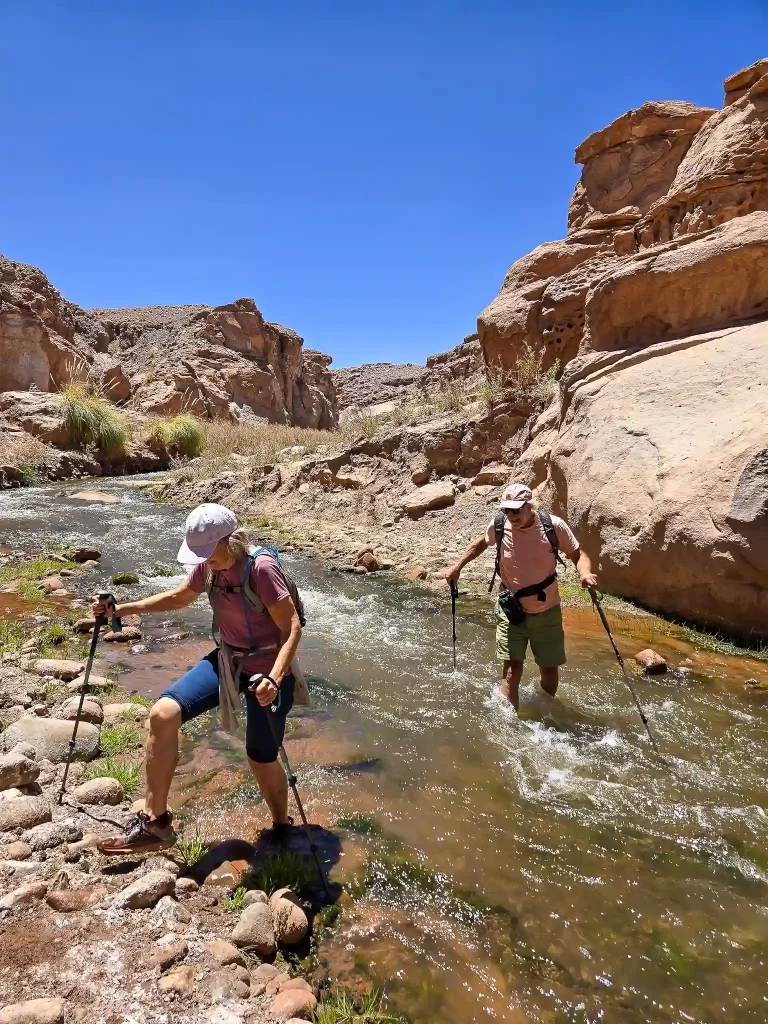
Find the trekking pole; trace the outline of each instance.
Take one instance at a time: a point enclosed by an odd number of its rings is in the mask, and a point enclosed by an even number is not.
[[[80,698],[75,719],[72,736],[69,742],[69,748],[61,785],[57,800],[58,805],[62,805],[68,775],[76,744],[76,738],[81,718],[84,701],[88,690],[88,684],[100,632],[101,628],[107,625],[107,618],[98,614],[95,618],[95,624],[83,679],[80,689]],[[98,601],[104,604],[112,611],[111,624],[114,631],[119,631],[123,628],[119,619],[114,615],[115,601],[113,595],[106,593],[98,594]]]
[[[456,669],[457,664],[456,657],[456,647],[457,643],[456,624],[456,602],[459,594],[457,584],[454,580],[450,580],[449,583],[451,595],[452,621],[453,664],[454,672]]]
[[[264,708],[267,720],[286,772],[289,785],[291,789],[303,824],[304,831],[322,883],[326,896],[330,902],[335,902],[319,857],[318,849],[311,836],[310,828],[297,787],[297,778],[292,768],[283,744],[278,741],[277,734],[270,713],[277,713],[278,707],[275,703],[268,708]],[[251,677],[252,682],[255,677]]]
[[[627,671],[614,639],[608,622],[595,588],[590,586],[589,590],[593,604],[607,633],[612,647],[624,676],[625,681],[631,693],[650,740],[652,746],[656,754],[661,758],[662,756],[649,724],[649,721],[642,708],[636,691]]]

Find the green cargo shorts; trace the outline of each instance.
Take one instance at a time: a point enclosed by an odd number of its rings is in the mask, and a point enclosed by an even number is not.
[[[525,620],[519,625],[512,625],[497,603],[495,609],[497,659],[504,661],[524,661],[529,643],[537,665],[541,667],[557,667],[566,664],[565,643],[562,614],[562,607],[558,605],[540,613],[526,615]]]

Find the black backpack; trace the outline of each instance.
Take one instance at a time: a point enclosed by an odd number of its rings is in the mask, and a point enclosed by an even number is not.
[[[492,591],[496,578],[500,571],[501,551],[506,520],[506,515],[503,509],[499,509],[494,519],[494,534],[496,546],[496,554],[493,574],[488,589],[488,593]],[[548,512],[540,510],[536,513],[541,523],[548,541],[557,561],[564,568],[565,564],[559,552],[559,543],[556,531],[551,516]]]

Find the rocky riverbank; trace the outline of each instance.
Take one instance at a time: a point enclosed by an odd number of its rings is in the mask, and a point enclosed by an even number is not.
[[[173,1021],[267,1024],[308,1019],[331,980],[312,955],[318,937],[340,912],[331,900],[342,891],[333,883],[330,901],[319,881],[305,836],[297,830],[288,843],[277,845],[268,831],[259,833],[250,841],[240,837],[210,841],[179,819],[180,842],[168,855],[103,858],[94,847],[98,838],[117,834],[142,804],[132,799],[140,785],[141,750],[147,727],[150,701],[120,687],[108,664],[101,659],[89,680],[63,802],[58,800],[83,685],[82,637],[93,625],[85,616],[66,629],[27,600],[15,618],[4,619],[0,647],[0,920],[0,1003],[2,1024],[52,1024],[122,1018],[154,1022]],[[326,872],[338,858],[338,840],[323,828],[311,827]],[[49,575],[40,586],[61,609],[66,596]],[[141,635],[136,621],[121,638],[137,652]],[[32,562],[19,554],[8,562],[15,572]],[[207,831],[226,836],[228,825],[207,822]]]

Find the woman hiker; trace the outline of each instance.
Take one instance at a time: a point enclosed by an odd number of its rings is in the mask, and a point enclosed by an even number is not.
[[[499,513],[484,533],[473,540],[456,563],[446,571],[445,577],[450,583],[457,584],[461,570],[490,546],[497,547],[497,562],[494,576],[499,573],[502,587],[496,607],[496,636],[497,658],[503,662],[502,692],[518,711],[519,705],[519,689],[527,648],[529,643],[540,672],[542,690],[551,696],[556,695],[559,679],[559,666],[566,664],[565,641],[556,572],[560,549],[576,564],[583,588],[591,588],[598,585],[589,556],[583,551],[567,523],[558,517],[534,510],[532,491],[523,484],[513,483],[503,491]],[[512,605],[512,622],[503,609],[507,603],[505,591],[518,599],[517,615]]]
[[[167,798],[178,758],[180,726],[197,716],[219,706],[223,727],[233,731],[242,691],[246,693],[246,751],[249,763],[273,818],[273,838],[285,839],[293,822],[288,815],[288,787],[286,775],[277,758],[287,716],[293,704],[295,679],[292,666],[302,633],[300,614],[277,559],[265,550],[252,557],[247,536],[231,509],[211,503],[198,506],[187,517],[185,540],[178,553],[178,562],[193,567],[187,581],[174,589],[142,600],[116,606],[117,617],[135,613],[162,613],[187,607],[207,590],[214,610],[214,632],[220,631],[220,645],[163,692],[150,711],[145,765],[146,775],[145,809],[127,823],[124,837],[102,840],[97,845],[100,852],[111,856],[162,850],[177,842]],[[95,603],[94,614],[110,615],[105,605]]]

